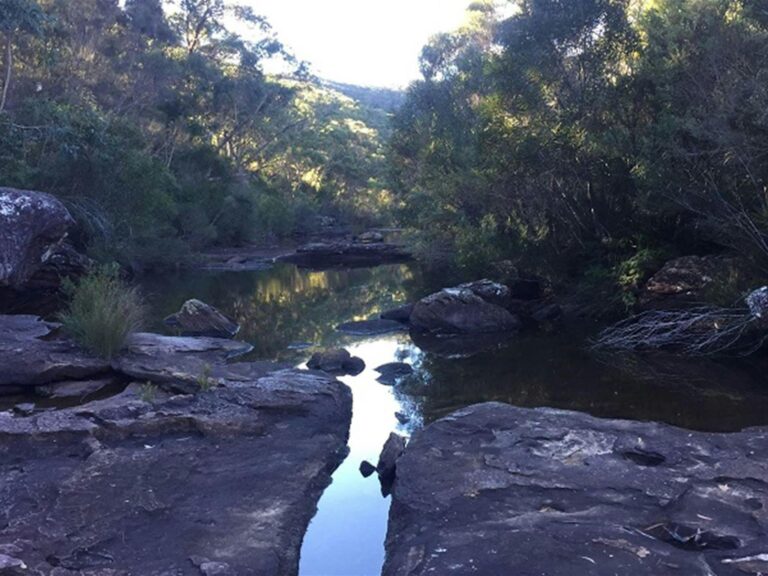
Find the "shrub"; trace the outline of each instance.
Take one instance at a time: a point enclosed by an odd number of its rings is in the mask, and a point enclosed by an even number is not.
[[[65,331],[81,345],[95,354],[109,359],[122,349],[128,335],[141,327],[144,315],[144,308],[140,295],[136,289],[125,284],[119,277],[117,266],[104,266],[84,277],[77,282],[65,281],[64,290],[70,301],[67,309],[59,316]]]

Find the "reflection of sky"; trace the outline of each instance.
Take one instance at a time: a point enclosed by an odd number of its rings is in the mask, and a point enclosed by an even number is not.
[[[375,465],[383,445],[390,433],[399,429],[395,413],[402,409],[391,388],[375,382],[378,375],[373,369],[383,364],[397,360],[397,351],[402,347],[403,339],[397,336],[386,336],[348,346],[348,351],[366,361],[366,370],[357,377],[340,377],[353,391],[353,416],[349,442],[350,454],[333,476],[333,483],[325,492],[320,500],[318,513],[312,522],[303,544],[300,571],[301,576],[356,576],[379,575],[383,563],[389,500],[382,497],[378,481],[375,475],[366,479],[361,476],[358,465],[365,459]]]

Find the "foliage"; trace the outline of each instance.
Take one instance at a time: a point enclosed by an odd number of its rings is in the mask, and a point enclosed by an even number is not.
[[[142,385],[140,391],[140,397],[144,402],[149,403],[153,403],[157,397],[158,389],[157,385],[154,384],[150,381],[148,381]]]
[[[211,372],[212,368],[210,364],[205,364],[203,367],[201,372],[197,378],[197,382],[199,389],[203,392],[207,392],[215,388],[217,384],[216,380],[211,378]]]
[[[68,307],[60,316],[64,330],[81,345],[99,356],[110,359],[122,349],[129,334],[140,329],[144,319],[144,309],[140,295],[135,288],[127,286],[119,277],[117,268],[113,266],[105,266],[80,279],[77,283],[67,280],[65,284],[65,292],[69,299]]]
[[[629,296],[661,254],[735,249],[768,268],[768,165],[765,146],[768,66],[768,24],[761,2],[730,0],[532,0],[507,2],[473,2],[462,28],[434,37],[421,54],[423,79],[410,87],[405,103],[395,117],[391,157],[399,203],[407,207],[403,217],[409,225],[439,239],[451,229],[456,243],[468,246],[454,252],[459,266],[473,247],[490,259],[488,218],[496,222],[493,244],[507,258],[533,269],[589,282],[599,277]]]
[[[249,8],[223,0],[183,0],[166,13],[162,0],[127,0],[123,8],[116,0],[0,0],[0,34],[13,52],[13,83],[7,95],[6,115],[0,115],[0,184],[53,192],[67,203],[81,225],[77,239],[101,260],[116,260],[135,269],[174,265],[196,251],[215,244],[234,245],[303,231],[312,212],[319,211],[353,222],[379,218],[379,206],[387,202],[386,166],[382,152],[389,113],[359,103],[307,77],[306,68],[284,49],[265,19]],[[263,70],[265,61],[282,59],[290,73],[288,78],[269,77]],[[377,91],[357,90],[359,95],[374,103]],[[4,94],[10,84],[0,78]]]

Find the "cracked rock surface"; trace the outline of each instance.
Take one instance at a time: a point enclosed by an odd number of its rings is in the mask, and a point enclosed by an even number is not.
[[[386,548],[385,576],[441,575],[596,576],[737,576],[768,574],[768,429],[752,429],[730,435],[692,432],[661,424],[597,419],[584,414],[546,409],[528,410],[494,402],[463,409],[417,433],[398,462]]]
[[[248,381],[244,376],[247,370],[237,369],[229,376],[222,370],[215,389],[177,396],[158,388],[148,395],[147,389],[133,384],[117,396],[79,406],[21,417],[8,412],[0,413],[0,554],[0,566],[30,575],[178,575],[221,574],[296,575],[301,541],[323,489],[330,483],[330,475],[345,456],[351,412],[351,393],[346,386],[323,374],[291,370],[277,371]]]

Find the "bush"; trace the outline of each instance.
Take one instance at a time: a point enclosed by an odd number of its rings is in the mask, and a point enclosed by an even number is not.
[[[110,359],[123,348],[128,335],[141,327],[144,316],[144,308],[140,295],[135,288],[127,286],[119,277],[117,266],[105,266],[76,282],[66,281],[63,289],[70,300],[68,308],[59,316],[65,331],[81,345],[90,351],[102,357]]]

